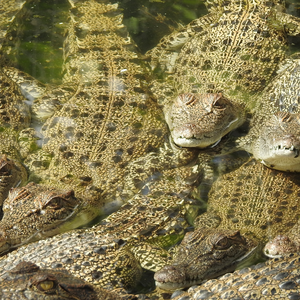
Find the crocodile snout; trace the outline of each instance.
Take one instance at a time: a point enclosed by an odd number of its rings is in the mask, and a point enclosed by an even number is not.
[[[170,290],[176,289],[178,284],[184,282],[186,276],[183,270],[181,270],[175,266],[173,266],[167,265],[159,271],[155,273],[154,278],[156,282],[156,286],[163,289]]]

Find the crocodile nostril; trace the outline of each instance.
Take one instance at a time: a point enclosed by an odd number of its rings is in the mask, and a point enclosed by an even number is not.
[[[154,279],[158,282],[181,282],[185,277],[185,276],[184,272],[179,270],[176,266],[175,266],[168,265],[164,267],[159,271],[157,271],[154,275]]]

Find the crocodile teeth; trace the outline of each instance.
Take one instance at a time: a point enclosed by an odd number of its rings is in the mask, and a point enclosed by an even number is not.
[[[284,150],[295,151],[297,154],[298,156],[299,150],[294,147],[296,146],[287,147],[279,145],[278,146],[272,147],[270,147],[270,150]]]

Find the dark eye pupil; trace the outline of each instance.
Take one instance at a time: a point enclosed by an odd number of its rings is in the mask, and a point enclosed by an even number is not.
[[[222,104],[223,101],[218,100],[214,105],[215,107],[220,108],[224,108],[225,106],[223,102]]]

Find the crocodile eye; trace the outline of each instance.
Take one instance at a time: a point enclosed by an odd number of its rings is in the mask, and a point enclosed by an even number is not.
[[[222,94],[218,96],[218,99],[217,97],[213,104],[213,107],[219,109],[225,109],[227,104],[227,102],[222,96]]]
[[[63,200],[59,197],[55,197],[53,198],[48,202],[47,207],[55,209],[58,209],[62,207],[63,206],[62,201]]]
[[[50,280],[46,280],[42,282],[40,282],[37,286],[37,288],[41,291],[49,291],[49,290],[53,289],[54,285],[55,285],[54,282],[55,281]]]
[[[215,248],[218,249],[222,250],[223,249],[227,249],[229,248],[231,244],[229,242],[228,238],[225,236],[221,237],[215,244]]]

